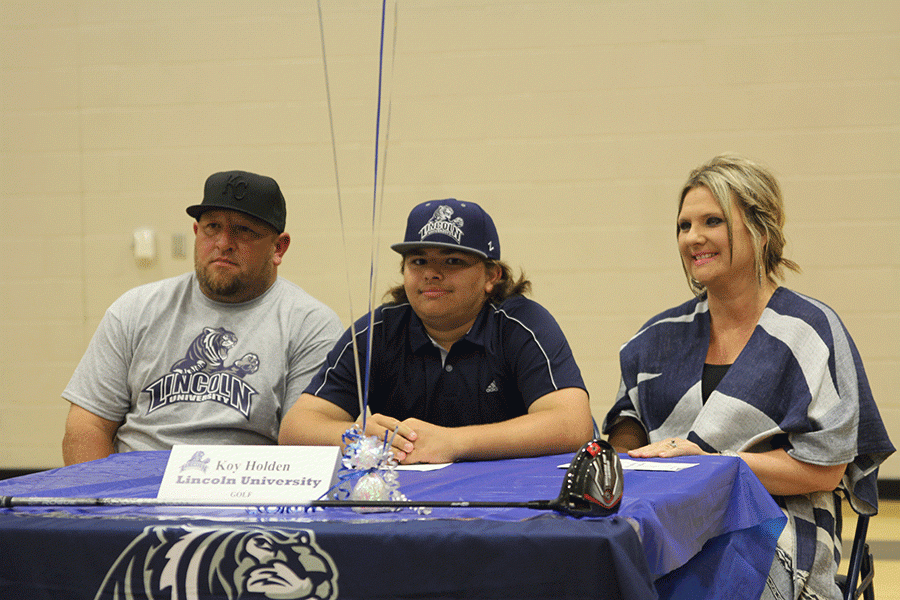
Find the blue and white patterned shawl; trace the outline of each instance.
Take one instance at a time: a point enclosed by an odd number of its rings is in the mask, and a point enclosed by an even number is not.
[[[729,450],[759,452],[782,447],[796,460],[819,465],[849,464],[841,485],[855,511],[865,514],[877,513],[877,468],[894,451],[875,404],[858,351],[836,313],[826,305],[785,288],[778,288],[768,303],[751,338],[705,404],[701,397],[701,379],[711,331],[706,297],[695,299],[652,318],[620,351],[622,380],[616,401],[602,426],[605,433],[624,416],[642,422],[651,443],[673,436],[689,439],[708,452]],[[783,561],[790,561],[796,591],[785,591],[784,597],[831,597],[834,570],[840,555],[840,531],[836,531],[835,496],[831,492],[778,499],[790,519],[780,542]],[[796,533],[796,544],[786,539]],[[821,576],[822,587],[813,581]]]

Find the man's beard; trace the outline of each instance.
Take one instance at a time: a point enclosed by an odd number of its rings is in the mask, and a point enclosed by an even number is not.
[[[211,273],[210,266],[202,267],[195,262],[195,269],[200,287],[207,295],[221,297],[225,298],[233,296],[242,290],[243,285],[239,275],[228,276],[221,273]]]

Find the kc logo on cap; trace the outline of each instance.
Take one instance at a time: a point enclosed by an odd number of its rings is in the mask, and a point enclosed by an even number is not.
[[[236,200],[243,200],[249,185],[245,177],[241,174],[229,174],[222,191],[222,195],[225,196],[230,193],[232,198]]]
[[[191,206],[187,208],[188,214],[198,220],[206,210],[217,209],[236,210],[261,220],[270,225],[279,233],[284,232],[286,217],[286,204],[277,182],[272,178],[244,171],[226,171],[212,174],[208,177],[205,184],[203,200],[201,204]]]

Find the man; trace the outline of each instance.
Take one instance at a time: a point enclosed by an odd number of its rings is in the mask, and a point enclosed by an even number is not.
[[[114,452],[167,449],[178,443],[209,444],[274,444],[284,415],[319,368],[341,331],[340,321],[333,311],[276,273],[292,240],[285,229],[286,210],[284,198],[275,180],[245,171],[215,173],[207,179],[202,203],[186,209],[195,220],[194,272],[138,287],[124,294],[108,310],[63,395],[71,404],[62,445],[66,465],[101,458]]]
[[[368,407],[373,414],[367,420],[366,435],[392,438],[394,454],[401,463],[435,463],[560,453],[576,450],[591,438],[593,429],[588,396],[565,336],[552,316],[541,306],[523,296],[531,286],[523,276],[515,282],[508,266],[501,262],[498,234],[491,218],[478,204],[451,199],[421,203],[409,215],[404,242],[391,247],[402,255],[403,284],[389,292],[393,300],[374,311],[372,349],[368,349],[369,316],[359,319],[354,327],[360,364],[364,366],[366,353],[371,357]],[[340,445],[344,433],[360,414],[350,330],[346,332],[328,357],[325,364],[283,420],[279,441],[283,444]]]

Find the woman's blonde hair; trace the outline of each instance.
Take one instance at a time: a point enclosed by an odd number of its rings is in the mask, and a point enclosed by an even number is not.
[[[682,189],[678,206],[679,215],[687,192],[702,186],[709,190],[724,214],[728,232],[729,244],[733,245],[733,226],[732,201],[740,210],[751,236],[759,282],[765,276],[768,281],[775,283],[777,279],[783,279],[783,271],[785,267],[796,272],[800,271],[799,265],[782,255],[786,243],[783,231],[785,219],[783,199],[779,184],[773,174],[760,165],[744,157],[733,154],[721,154],[692,171]],[[690,277],[686,267],[682,262],[689,286],[695,295],[700,296],[706,291],[706,287]]]

